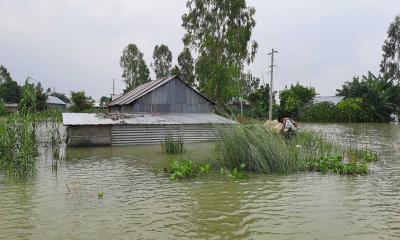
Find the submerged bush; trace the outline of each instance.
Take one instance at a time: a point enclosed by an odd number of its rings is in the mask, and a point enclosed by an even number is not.
[[[36,126],[34,118],[31,114],[22,115],[16,114],[17,115],[12,115],[0,120],[0,169],[5,170],[11,176],[21,177],[33,174],[35,160],[38,155],[38,143],[36,137]]]
[[[179,137],[175,138],[170,134],[168,134],[161,143],[162,148],[165,153],[170,154],[181,154],[183,151],[183,140],[182,136],[177,136]]]

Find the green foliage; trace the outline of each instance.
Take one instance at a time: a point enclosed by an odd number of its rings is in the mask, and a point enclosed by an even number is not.
[[[314,87],[305,87],[297,83],[296,85],[292,85],[289,89],[282,90],[280,93],[280,103],[278,115],[278,118],[289,117],[294,119],[298,119],[300,111],[315,97],[316,93]]]
[[[198,57],[195,66],[196,78],[199,83],[199,89],[213,100],[223,104],[231,98],[237,90],[231,88],[236,87],[235,81],[239,80],[241,71],[245,62],[249,63],[253,61],[258,46],[255,41],[250,42],[252,31],[255,26],[255,22],[254,18],[255,10],[253,7],[248,7],[245,0],[231,1],[207,0],[188,0],[187,3],[188,12],[182,16],[183,23],[182,24],[186,31],[184,38],[184,43],[186,47],[192,47],[197,51]]]
[[[360,111],[362,107],[362,103],[363,103],[361,98],[348,98],[350,99],[345,99],[339,102],[337,106],[337,108],[347,114],[348,118],[348,121],[351,122],[351,116],[355,115],[358,111]]]
[[[165,77],[169,75],[171,66],[172,58],[172,54],[167,45],[161,44],[160,46],[156,45],[153,52],[153,57],[154,63],[151,64],[152,67],[156,75],[157,79]]]
[[[135,88],[140,85],[146,82],[150,81],[150,73],[148,68],[143,58],[143,53],[139,50],[135,44],[132,43],[124,48],[123,53],[120,59],[120,65],[123,70],[122,77],[125,84],[125,92]]]
[[[335,155],[337,156],[331,156],[323,157],[317,161],[307,161],[306,164],[308,170],[310,171],[314,171],[323,173],[327,173],[329,172],[333,173],[349,175],[350,174],[367,174],[368,172],[368,166],[364,163],[357,163],[357,161],[351,161],[348,163],[343,163],[343,157],[339,155]]]
[[[287,145],[284,138],[280,135],[278,133],[266,130],[263,126],[257,125],[238,125],[233,127],[232,131],[221,129],[219,133],[221,141],[217,143],[217,148],[222,156],[222,165],[230,169],[239,169],[244,165],[246,170],[267,173],[286,173],[298,171],[299,163],[296,159],[295,152],[290,149]]]
[[[4,101],[0,98],[0,116],[3,116],[7,114],[7,112]]]
[[[110,97],[102,96],[100,99],[100,105],[101,107],[105,107],[111,100],[111,99]]]
[[[182,136],[177,136],[179,137],[175,138],[170,134],[168,134],[161,143],[162,148],[165,153],[170,154],[181,154],[183,151],[183,140]]]
[[[36,89],[34,85],[34,84],[29,83],[29,76],[26,80],[24,85],[22,89],[22,97],[20,102],[18,105],[18,111],[21,113],[32,113],[36,112],[37,108],[37,98]]]
[[[0,169],[5,171],[11,177],[25,177],[34,174],[34,166],[35,160],[38,155],[38,143],[36,137],[36,126],[34,116],[28,113],[23,115],[17,114],[10,115],[4,118],[0,119]]]
[[[221,140],[217,145],[217,149],[221,154],[220,164],[225,168],[258,172],[267,173],[287,173],[305,170],[309,171],[330,172],[341,174],[363,174],[369,172],[366,163],[378,160],[377,155],[368,150],[359,150],[337,145],[329,142],[311,132],[301,132],[289,139],[285,138],[276,132],[266,129],[262,126],[258,125],[237,125],[230,131],[225,129],[220,131]],[[342,161],[346,155],[347,162]]]
[[[398,15],[390,25],[387,31],[387,37],[382,48],[383,54],[383,58],[380,65],[381,69],[380,70],[383,75],[389,79],[400,81],[400,15]]]
[[[10,74],[4,66],[0,65],[0,98],[1,100],[2,98],[5,103],[19,103],[21,96],[21,88],[16,81],[13,81]]]
[[[210,169],[210,165],[206,164],[198,166],[194,164],[193,163],[193,162],[189,160],[179,161],[173,160],[169,170],[171,180],[175,180],[179,179],[190,178],[196,177],[202,175],[206,175],[208,174]]]
[[[323,123],[336,122],[342,122],[347,120],[348,119],[344,120],[342,113],[343,112],[338,109],[337,109],[336,105],[330,102],[319,102],[321,103],[311,104],[307,105],[299,114],[299,120],[305,122],[319,122]]]
[[[400,107],[400,86],[394,84],[394,82],[380,76],[377,77],[368,71],[368,75],[360,77],[354,77],[353,80],[342,85],[342,89],[337,89],[338,95],[345,96],[347,99],[352,98],[361,98],[362,100],[361,109],[358,111],[358,115],[351,118],[352,121],[361,122],[381,122],[388,121],[390,114],[396,111],[396,109]]]
[[[194,64],[194,61],[190,51],[189,48],[185,47],[178,57],[178,65],[180,66],[174,66],[174,67],[171,71],[172,76],[173,75],[177,75],[180,77],[187,83],[191,86],[195,86]]]
[[[72,104],[71,111],[76,112],[82,112],[91,108],[92,106],[93,108],[94,103],[93,99],[90,97],[86,96],[84,91],[75,91],[77,92],[72,91],[71,94],[71,98]]]
[[[255,89],[248,94],[246,99],[250,101],[251,105],[249,109],[245,111],[245,115],[253,118],[264,119],[268,117],[269,105],[269,93],[270,89],[268,84],[265,84]]]
[[[246,173],[245,172],[245,164],[240,164],[242,165],[238,168],[240,169],[236,168],[236,167],[230,170],[226,168],[222,167],[220,169],[220,173],[223,175],[227,175],[229,178],[237,180],[243,179],[247,177]]]

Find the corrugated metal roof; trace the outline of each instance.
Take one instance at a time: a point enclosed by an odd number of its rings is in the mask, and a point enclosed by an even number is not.
[[[60,99],[54,96],[48,96],[46,102],[48,104],[54,104],[65,105],[67,104]]]
[[[191,88],[203,97],[209,101],[214,104],[212,101],[202,94],[195,89],[190,86],[184,81],[178,77],[176,76],[170,76],[168,77],[162,78],[157,80],[153,80],[149,82],[143,84],[128,92],[124,94],[123,94],[114,100],[110,102],[107,106],[123,105],[132,103],[132,102],[141,97],[145,95],[172,80],[173,79],[178,79],[185,83],[187,86]]]
[[[324,102],[328,102],[332,103],[336,105],[342,100],[344,99],[344,96],[317,96],[313,98],[313,102],[314,104]]]
[[[121,125],[125,124],[138,125],[178,125],[201,124],[235,124],[236,122],[216,114],[210,113],[173,113],[156,115],[150,114],[121,114],[89,113],[63,113],[63,125],[67,126],[74,125]]]

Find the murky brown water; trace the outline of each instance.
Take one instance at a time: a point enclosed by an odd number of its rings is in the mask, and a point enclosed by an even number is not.
[[[313,124],[304,126],[314,129],[332,138],[336,138],[340,141],[359,140],[372,145],[381,153],[382,161],[369,167],[371,172],[368,176],[342,176],[307,173],[282,176],[252,175],[247,180],[231,181],[216,173],[189,181],[174,182],[162,173],[155,175],[153,170],[156,163],[164,159],[159,146],[91,148],[73,149],[69,152],[71,159],[63,163],[57,174],[51,172],[51,159],[39,161],[37,176],[28,182],[0,180],[0,239],[191,239],[395,239],[400,239],[400,126],[385,124],[355,125],[351,131],[346,125],[319,125]],[[187,146],[189,158],[201,160],[213,159],[209,144],[196,144]],[[104,199],[98,199],[98,192],[104,192]]]

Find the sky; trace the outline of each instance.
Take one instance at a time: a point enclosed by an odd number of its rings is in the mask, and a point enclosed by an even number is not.
[[[145,60],[150,69],[154,45],[165,43],[171,49],[175,64],[177,56],[183,48],[182,38],[185,32],[181,25],[181,17],[186,11],[186,1],[181,0],[14,0],[0,0],[0,65],[4,65],[9,71],[14,80],[22,84],[28,75],[36,81],[59,92],[68,93],[83,90],[97,101],[101,96],[108,96],[112,93],[113,79],[115,79],[116,93],[121,92],[123,88],[119,61],[123,48],[130,43],[135,43],[144,54]],[[291,0],[247,0],[247,4],[256,8],[256,24],[252,38],[258,42],[259,48],[254,62],[246,68],[265,82],[269,82],[269,70],[270,58],[267,54],[273,48],[279,51],[275,58],[274,89],[278,91],[297,82],[303,85],[315,87],[317,93],[323,96],[335,94],[337,89],[346,81],[350,81],[355,76],[366,74],[369,70],[378,74],[381,57],[381,48],[385,39],[388,26],[400,12],[400,0]],[[151,77],[155,76],[151,69]]]

